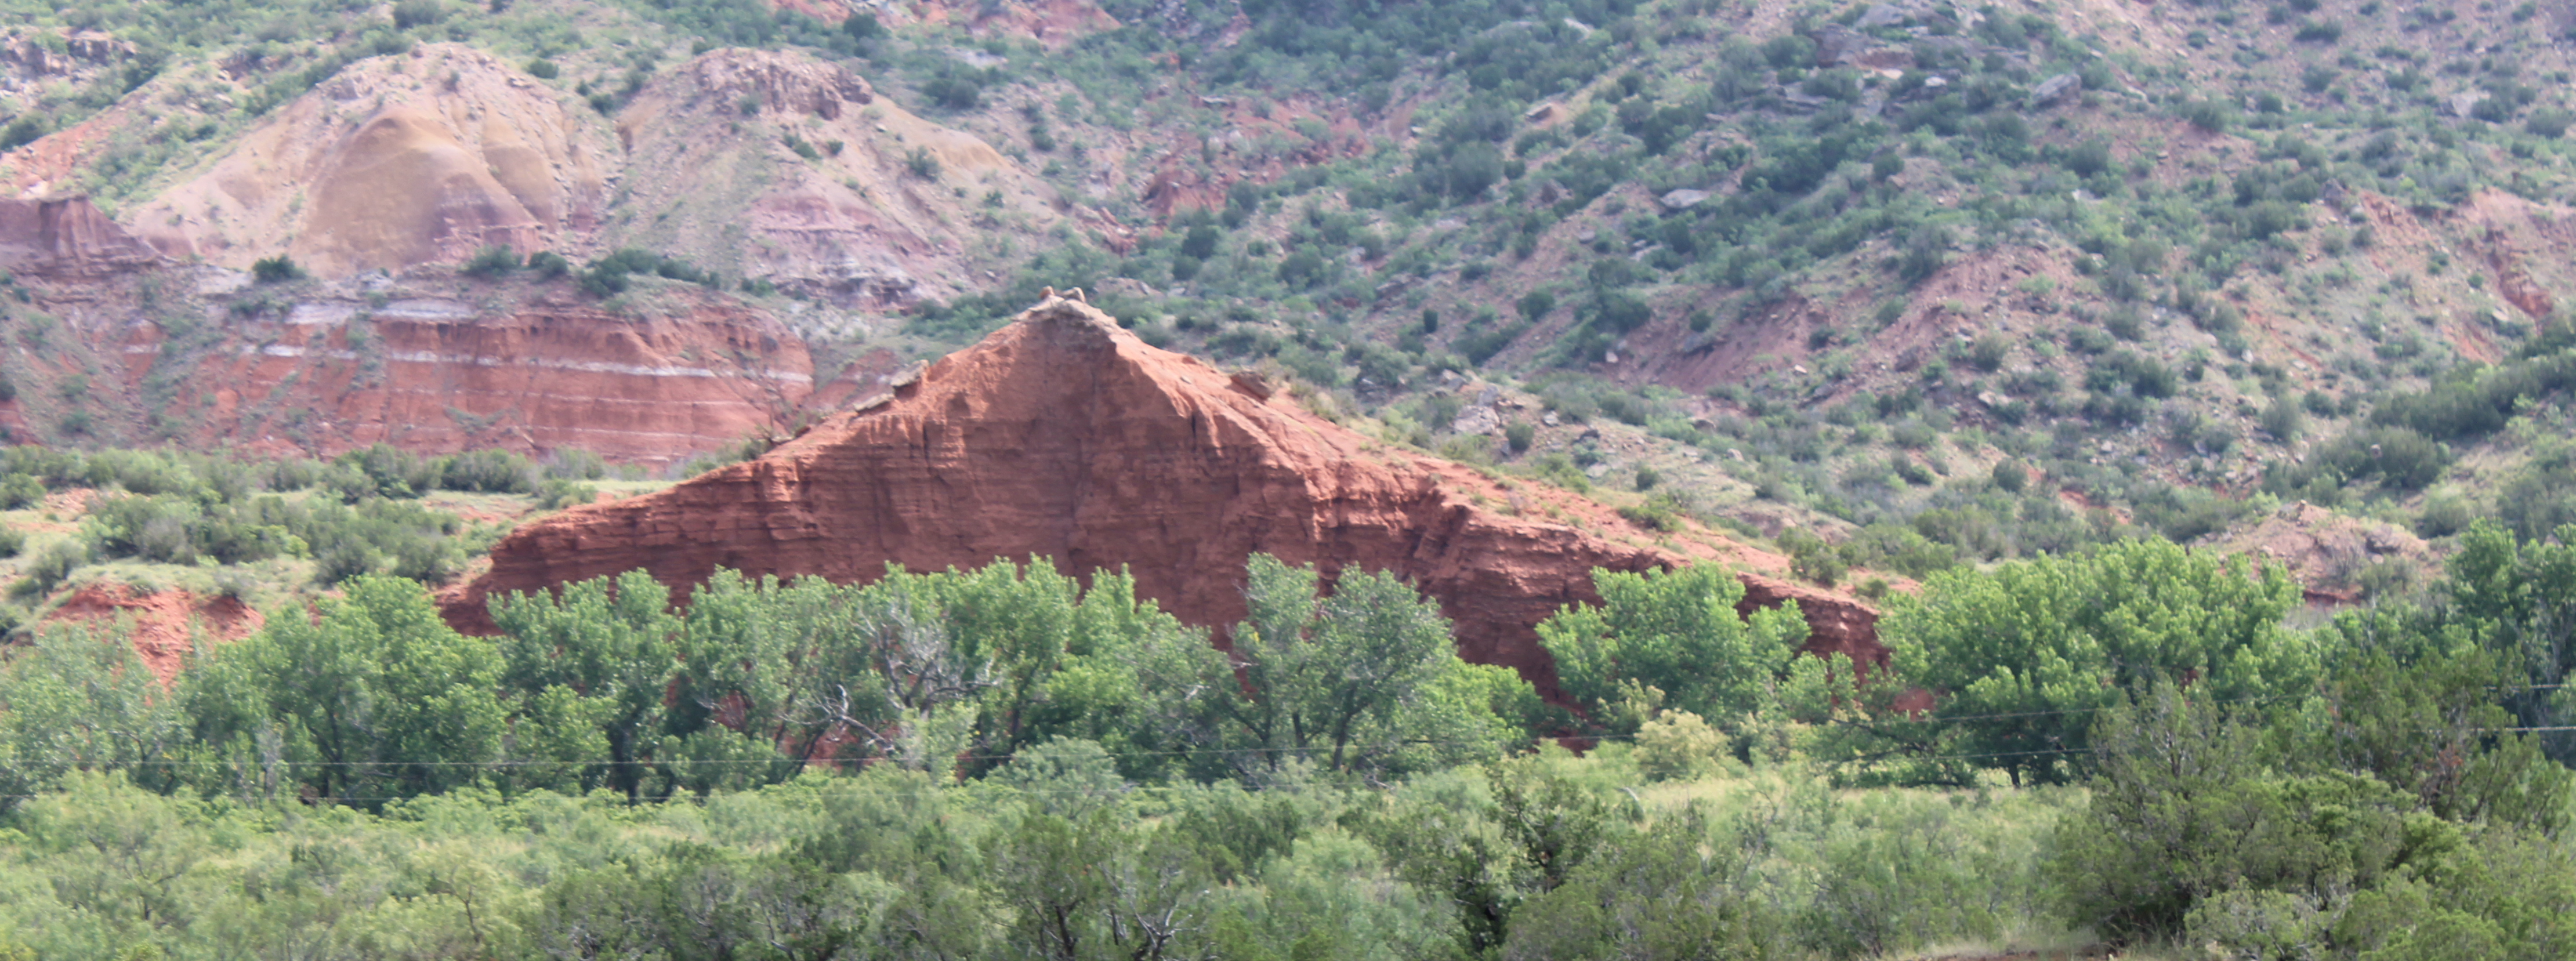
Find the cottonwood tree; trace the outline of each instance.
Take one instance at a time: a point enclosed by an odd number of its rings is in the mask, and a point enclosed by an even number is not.
[[[315,617],[283,611],[252,637],[219,648],[189,669],[183,695],[206,763],[239,771],[284,769],[283,776],[314,795],[373,807],[384,801],[490,782],[505,759],[510,713],[499,686],[506,662],[491,640],[460,635],[445,624],[423,587],[406,579],[365,574],[344,584],[345,596],[318,600]]]
[[[2063,782],[2080,770],[2094,714],[2158,683],[2190,684],[2197,695],[2228,701],[2291,697],[2311,690],[2319,667],[2312,637],[2283,627],[2282,617],[2300,603],[2300,590],[2279,567],[2192,550],[2160,540],[2130,540],[2070,556],[2008,562],[1991,571],[1956,570],[1933,575],[1919,595],[1895,597],[1879,624],[1879,636],[1892,653],[1893,682],[1928,689],[1940,698],[1927,722],[1946,735],[1935,747],[2007,770],[2016,781]]]
[[[1794,604],[1738,615],[1745,588],[1733,574],[1712,564],[1674,570],[1633,573],[1595,569],[1592,580],[1604,603],[1564,607],[1538,627],[1541,640],[1557,663],[1561,684],[1609,734],[1631,735],[1660,708],[1689,712],[1728,727],[1776,703],[1781,681],[1791,669],[1807,636],[1807,625]]]
[[[1317,595],[1321,577],[1313,567],[1290,565],[1266,554],[1254,554],[1248,561],[1247,618],[1233,630],[1234,665],[1244,680],[1244,696],[1215,699],[1214,710],[1224,720],[1230,744],[1244,752],[1243,765],[1275,772],[1291,758],[1304,758],[1337,770],[1384,766],[1409,746],[1438,745],[1455,752],[1493,754],[1508,738],[1493,705],[1511,699],[1527,685],[1463,663],[1455,654],[1449,624],[1433,604],[1391,572],[1344,571],[1329,598]]]
[[[581,778],[580,787],[607,786],[634,800],[640,796],[648,771],[644,763],[657,749],[665,713],[664,698],[675,669],[681,622],[670,610],[668,588],[640,569],[620,576],[566,584],[556,594],[508,594],[489,603],[507,665],[502,681],[511,688],[537,693],[549,719],[584,719],[602,751],[586,757],[600,762]],[[567,738],[552,755],[579,760],[589,738]],[[560,731],[560,723],[541,726]]]
[[[185,744],[186,720],[117,624],[103,631],[73,624],[40,628],[34,644],[0,664],[0,814],[16,807],[20,798],[52,787],[71,772],[125,770],[149,785],[168,782],[168,763]]]

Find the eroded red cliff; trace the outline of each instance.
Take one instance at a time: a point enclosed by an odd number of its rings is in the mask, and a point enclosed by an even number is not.
[[[889,561],[917,571],[977,566],[1002,558],[1046,557],[1071,573],[1126,566],[1143,592],[1189,623],[1221,627],[1243,616],[1244,558],[1258,550],[1334,572],[1347,567],[1396,570],[1440,601],[1469,660],[1513,666],[1553,693],[1553,670],[1533,627],[1559,606],[1592,598],[1592,569],[1641,570],[1705,560],[1778,560],[1713,537],[1662,540],[1626,525],[1602,507],[1551,491],[1507,486],[1470,470],[1382,444],[1308,413],[1262,386],[1144,343],[1086,304],[1050,299],[974,347],[947,357],[873,407],[835,417],[761,458],[722,469],[649,497],[578,508],[519,529],[495,547],[490,571],[447,597],[447,617],[462,629],[488,631],[487,597],[642,568],[677,588],[703,580],[716,569],[861,582],[881,575]],[[1748,604],[1798,599],[1818,628],[1811,647],[1878,657],[1870,610],[1847,599],[1751,575]]]
[[[380,442],[432,455],[490,446],[539,454],[568,448],[587,450],[619,462],[661,465],[779,429],[812,389],[813,364],[802,341],[773,319],[722,297],[674,294],[679,309],[667,316],[625,317],[578,299],[539,299],[501,313],[442,296],[407,297],[380,303],[318,298],[248,323],[187,366],[211,403],[205,411],[209,431],[245,448],[328,454]],[[141,327],[126,352],[158,351],[153,329]]]

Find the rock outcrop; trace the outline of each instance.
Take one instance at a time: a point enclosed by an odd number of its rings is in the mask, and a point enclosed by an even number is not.
[[[156,250],[127,233],[95,208],[85,196],[42,200],[0,199],[0,269],[13,273],[65,278],[92,279],[149,265],[160,259]]]
[[[584,300],[537,300],[500,313],[446,297],[411,295],[382,301],[317,297],[237,325],[230,336],[186,357],[147,326],[137,326],[119,354],[165,358],[210,400],[202,412],[206,433],[243,449],[325,456],[380,442],[431,455],[492,446],[540,455],[565,448],[588,450],[613,461],[659,466],[781,429],[813,389],[813,366],[804,344],[776,320],[722,296],[672,293],[672,316],[618,316]],[[151,372],[139,365],[128,372],[139,382]]]
[[[1249,375],[1229,376],[1192,358],[1150,347],[1086,304],[1051,298],[974,347],[945,358],[870,407],[830,419],[763,457],[710,473],[653,496],[581,507],[519,529],[496,546],[489,571],[446,597],[448,619],[463,629],[489,631],[486,598],[641,568],[679,588],[721,569],[858,582],[880,576],[889,562],[917,570],[977,566],[1002,558],[1046,557],[1073,574],[1126,566],[1147,595],[1189,623],[1222,627],[1243,616],[1244,558],[1258,550],[1334,572],[1348,568],[1395,570],[1434,596],[1456,624],[1462,656],[1516,668],[1553,694],[1553,669],[1532,628],[1560,605],[1592,599],[1592,569],[1642,570],[1707,560],[1778,561],[1710,535],[1658,540],[1593,503],[1541,488],[1508,486],[1472,470],[1381,444],[1309,413]],[[1817,628],[1812,646],[1878,658],[1871,611],[1855,602],[1763,577],[1748,577],[1751,604],[1800,600]]]

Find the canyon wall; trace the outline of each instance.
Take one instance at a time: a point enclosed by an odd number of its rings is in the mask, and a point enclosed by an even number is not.
[[[325,296],[284,305],[254,320],[234,322],[222,338],[200,348],[167,344],[162,328],[136,325],[122,354],[152,356],[163,363],[130,369],[137,388],[160,366],[179,371],[190,388],[164,417],[186,417],[202,425],[203,437],[249,450],[324,456],[380,442],[431,455],[493,446],[538,455],[565,448],[589,450],[612,461],[660,466],[781,429],[812,390],[814,369],[804,344],[775,320],[719,295],[679,294],[671,315],[624,316],[577,297],[540,298],[492,312],[453,297],[429,295],[370,300]]]

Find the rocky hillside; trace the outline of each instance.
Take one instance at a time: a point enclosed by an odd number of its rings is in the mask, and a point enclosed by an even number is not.
[[[1244,618],[1244,559],[1258,551],[1325,570],[1393,570],[1441,602],[1468,660],[1513,666],[1552,693],[1554,670],[1532,627],[1569,602],[1596,602],[1593,570],[1637,571],[1711,560],[1779,572],[1786,560],[1687,524],[1668,531],[1638,525],[1589,500],[1410,453],[1313,415],[1256,374],[1223,372],[1193,358],[1153,348],[1086,303],[1051,297],[972,348],[942,360],[880,402],[828,419],[769,453],[646,496],[580,507],[521,527],[494,547],[491,569],[447,598],[447,617],[462,629],[488,631],[486,600],[641,568],[679,589],[703,581],[716,570],[851,582],[881,577],[891,563],[912,570],[969,569],[997,558],[1045,558],[1064,571],[1130,570],[1139,591],[1188,623],[1221,627]],[[1868,605],[1748,572],[1746,605],[1800,604],[1812,626],[1809,648],[1880,660]]]
[[[770,414],[710,417],[713,432],[834,408],[907,360],[970,343],[1050,286],[1083,286],[1147,342],[1300,380],[1395,443],[1528,476],[1617,482],[1708,520],[1788,539],[1811,577],[1857,562],[1912,575],[2145,532],[2213,539],[2298,501],[2443,539],[2464,515],[2510,513],[2527,535],[2576,517],[2576,455],[2556,444],[2571,263],[2567,11],[2532,4],[2408,10],[2382,3],[1846,3],[1589,0],[1561,10],[1514,1],[1371,6],[1044,3],[1014,6],[524,0],[494,8],[418,0],[351,19],[298,0],[222,0],[198,18],[147,8],[29,12],[0,50],[0,184],[40,207],[11,218],[0,254],[88,266],[22,270],[28,306],[108,330],[163,323],[131,273],[157,252],[165,269],[287,267],[328,283],[524,283],[510,259],[550,253],[547,317],[676,317],[731,310],[794,330],[833,388],[803,402],[763,387]],[[168,396],[147,391],[91,415],[124,428],[81,435],[30,401],[25,435],[55,442],[178,436]],[[701,308],[643,307],[625,279],[641,273],[705,286]],[[1462,380],[1503,385],[1512,408],[1456,394]],[[620,459],[675,461],[684,449],[609,446]],[[602,411],[664,395],[603,397]]]

